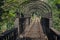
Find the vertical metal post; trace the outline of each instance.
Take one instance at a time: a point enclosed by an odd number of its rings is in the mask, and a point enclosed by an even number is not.
[[[60,36],[57,36],[57,40],[60,40]]]

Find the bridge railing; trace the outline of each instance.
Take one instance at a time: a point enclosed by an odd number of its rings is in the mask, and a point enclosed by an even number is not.
[[[47,31],[48,35],[47,33],[48,39],[49,40],[60,40],[60,32],[59,32],[55,29],[52,27],[50,27],[49,30],[51,32],[48,33]]]
[[[12,28],[12,29],[5,32],[0,35],[0,40],[16,40],[18,35],[18,33],[17,28]]]
[[[52,36],[53,34],[53,38],[56,40],[60,40],[60,32],[51,27],[50,30]]]
[[[46,34],[48,38],[48,40],[60,40],[60,32],[59,32],[55,29],[51,26],[53,25],[48,25],[53,23],[50,23],[49,23],[49,19],[45,18],[43,18],[41,19],[41,23],[43,30],[44,34]],[[51,22],[53,20],[50,21]]]

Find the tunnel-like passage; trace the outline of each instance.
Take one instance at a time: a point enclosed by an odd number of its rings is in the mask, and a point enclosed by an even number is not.
[[[36,1],[33,0],[33,1],[31,0],[31,1],[26,1],[26,2],[24,2],[22,4],[21,3],[19,7],[21,8],[19,10],[21,10],[19,11],[20,12],[20,19],[19,18],[20,26],[19,26],[19,32],[20,32],[20,34],[24,33],[26,27],[28,28],[30,24],[31,24],[34,16],[34,14],[37,15],[38,18],[40,18],[41,16],[40,23],[43,30],[44,34],[47,35],[48,33],[47,33],[48,32],[48,29],[52,25],[50,23],[52,18],[52,11],[51,11],[51,7],[48,4],[42,1],[39,0],[36,0]],[[23,13],[23,18],[21,13]],[[28,27],[24,25],[28,25]],[[28,20],[26,20],[27,18]],[[26,23],[28,23],[26,24]],[[29,24],[29,25],[28,25]]]

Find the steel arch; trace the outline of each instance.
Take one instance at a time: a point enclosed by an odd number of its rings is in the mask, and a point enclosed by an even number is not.
[[[30,11],[31,12],[32,11],[33,13],[33,10],[36,10],[34,9],[39,10],[43,12],[39,14],[43,14],[41,15],[40,16],[48,18],[51,18],[52,16],[52,11],[50,6],[46,3],[42,1],[37,1],[39,0],[36,1],[30,1],[22,2],[24,3],[20,4],[19,9],[20,7],[20,12],[24,13],[25,14],[31,15]],[[44,16],[44,14],[45,14],[45,15]]]

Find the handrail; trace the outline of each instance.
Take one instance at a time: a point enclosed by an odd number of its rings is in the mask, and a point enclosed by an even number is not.
[[[56,35],[60,36],[60,32],[55,29],[52,27],[50,27],[50,30]]]
[[[18,35],[17,28],[12,28],[14,29],[8,30],[0,35],[0,40],[16,40]]]
[[[60,40],[60,32],[55,29],[52,27],[50,27],[49,30],[50,31],[46,33],[49,33],[47,34],[48,38],[48,40]]]

